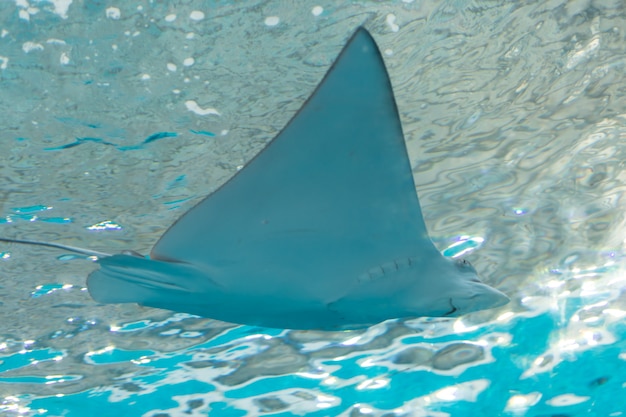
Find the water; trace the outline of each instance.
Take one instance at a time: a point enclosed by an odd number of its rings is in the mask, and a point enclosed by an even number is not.
[[[90,261],[38,247],[0,246],[0,408],[2,415],[97,416],[293,416],[622,416],[626,409],[626,297],[623,199],[626,126],[625,72],[626,58],[626,8],[621,0],[509,2],[467,1],[301,3],[281,2],[99,2],[21,0],[0,2],[1,236],[49,240],[111,252],[129,248],[145,253],[176,218],[231,176],[275,135],[311,92],[355,27],[363,23],[371,30],[385,56],[395,90],[427,226],[437,246],[444,251],[467,250],[482,279],[512,296],[509,306],[460,318],[386,322],[361,332],[301,332],[238,326],[130,305],[96,306],[84,289],[86,275],[96,267]]]

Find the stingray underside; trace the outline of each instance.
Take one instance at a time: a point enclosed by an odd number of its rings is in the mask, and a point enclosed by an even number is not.
[[[237,174],[181,217],[170,227],[153,248],[151,258],[162,263],[172,262],[191,265],[202,271],[212,271],[210,279],[227,292],[241,293],[242,297],[270,295],[285,299],[333,301],[351,291],[359,276],[377,266],[414,256],[441,256],[430,241],[423,221],[392,88],[382,57],[371,35],[361,27],[356,31],[318,87],[283,130]],[[108,286],[116,286],[95,272],[90,279],[90,292],[98,300],[104,292],[115,294]],[[131,284],[124,299],[144,303],[142,290],[133,295]],[[167,306],[167,288],[163,287],[160,300],[161,306]],[[147,278],[151,267],[149,262],[145,265]]]

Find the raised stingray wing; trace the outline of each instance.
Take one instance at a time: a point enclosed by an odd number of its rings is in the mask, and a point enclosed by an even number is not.
[[[354,275],[383,264],[425,253],[434,256],[437,252],[428,237],[422,217],[391,84],[382,57],[371,35],[361,27],[353,35],[317,89],[278,136],[237,174],[181,217],[161,238],[152,250],[150,258],[204,265],[211,268],[234,267],[250,279],[275,275],[327,278],[354,279]]]

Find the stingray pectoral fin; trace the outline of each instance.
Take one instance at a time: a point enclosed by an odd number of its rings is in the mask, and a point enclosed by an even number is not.
[[[206,275],[191,265],[154,260],[126,255],[116,255],[99,260],[100,269],[90,274],[87,280],[88,290],[93,299],[102,303],[133,303],[157,305],[161,303],[176,302],[179,298],[199,293],[206,293],[208,299],[219,287]]]
[[[247,165],[220,188],[182,216],[161,238],[152,250],[151,257],[155,259],[183,261],[200,267],[229,264],[244,257],[246,262],[237,261],[238,274],[225,276],[223,282],[240,289],[258,285],[280,288],[288,281],[291,290],[310,294],[318,299],[336,299],[350,287],[355,276],[370,265],[381,265],[394,259],[407,259],[413,256],[435,257],[439,254],[429,238],[422,217],[393,90],[382,57],[374,40],[364,28],[358,28],[315,91],[284,129]]]

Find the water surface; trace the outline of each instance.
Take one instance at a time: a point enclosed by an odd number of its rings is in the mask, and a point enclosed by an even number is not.
[[[237,172],[281,129],[312,91],[355,28],[363,23],[373,34],[385,56],[396,95],[427,226],[438,248],[449,253],[466,252],[483,279],[512,296],[508,306],[459,318],[389,321],[360,332],[302,332],[240,326],[131,305],[98,306],[85,291],[85,278],[96,266],[90,261],[39,247],[0,246],[0,410],[3,415],[45,416],[123,415],[156,416],[461,416],[622,416],[626,376],[624,173],[626,126],[626,9],[622,0],[505,2],[486,1],[304,2],[117,2],[19,0],[0,2],[0,235],[54,241],[110,252],[131,248],[146,254],[162,233],[179,216]]]

